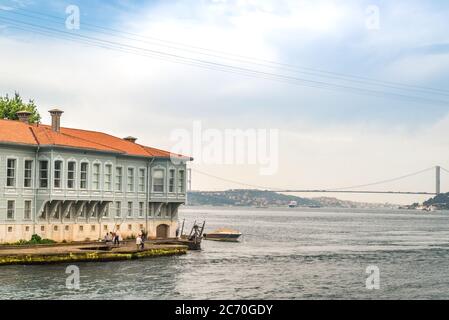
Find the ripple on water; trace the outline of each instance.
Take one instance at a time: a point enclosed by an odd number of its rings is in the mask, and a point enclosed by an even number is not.
[[[197,208],[181,210],[180,216],[188,221],[207,219],[207,231],[222,227],[239,229],[244,235],[242,243],[205,242],[203,252],[192,252],[185,256],[105,263],[80,263],[81,281],[80,291],[69,291],[65,286],[66,276],[65,271],[66,265],[1,267],[0,276],[0,294],[6,299],[250,299],[348,299],[352,298],[371,299],[421,299],[449,298],[449,219],[443,214],[412,213],[408,212],[361,210],[287,210],[211,209]],[[365,289],[366,266],[377,265],[381,273],[381,289],[373,291]]]

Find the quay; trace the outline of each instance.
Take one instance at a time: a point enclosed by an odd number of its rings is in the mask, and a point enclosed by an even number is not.
[[[48,264],[62,263],[85,262],[101,262],[130,260],[154,257],[178,255],[186,254],[188,250],[188,246],[175,243],[177,242],[160,244],[156,242],[146,242],[144,250],[137,250],[136,246],[134,242],[125,242],[119,246],[115,246],[97,242],[90,242],[92,243],[44,245],[22,246],[0,246],[0,266],[13,265],[25,265]]]

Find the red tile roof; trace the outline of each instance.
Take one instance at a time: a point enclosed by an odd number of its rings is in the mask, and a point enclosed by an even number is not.
[[[61,128],[60,132],[54,132],[50,126],[46,125],[32,125],[18,121],[6,120],[0,119],[0,143],[8,143],[41,146],[55,146],[75,148],[99,151],[118,153],[132,156],[151,157],[165,158],[176,157],[186,158],[186,160],[193,160],[189,157],[187,157],[177,154],[171,154],[170,152],[138,144],[104,133],[99,132],[68,128]]]

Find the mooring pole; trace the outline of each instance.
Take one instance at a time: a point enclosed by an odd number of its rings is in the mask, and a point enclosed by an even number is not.
[[[436,193],[437,195],[441,193],[441,180],[440,178],[441,168],[440,166],[436,166]]]

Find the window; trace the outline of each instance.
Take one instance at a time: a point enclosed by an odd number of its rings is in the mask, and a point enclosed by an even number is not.
[[[179,193],[185,193],[185,172],[184,170],[180,170],[179,173],[178,192]]]
[[[74,189],[75,187],[76,166],[76,162],[70,161],[72,162],[68,162],[67,167],[67,188],[70,189]]]
[[[128,206],[127,215],[128,217],[132,217],[133,215],[133,202],[128,202]]]
[[[13,232],[13,227],[8,227],[8,231],[9,233]]]
[[[81,216],[79,217],[87,217],[87,204],[84,204],[82,207],[82,208],[79,215]]]
[[[121,217],[121,203],[122,202],[118,201],[116,203],[116,217]]]
[[[164,170],[160,169],[156,169],[153,173],[153,191],[156,192],[164,192]]]
[[[143,217],[144,215],[144,202],[139,202],[139,217]]]
[[[122,167],[116,167],[116,181],[115,179],[116,185],[116,191],[122,191],[122,185],[123,171]]]
[[[110,204],[107,204],[104,211],[103,217],[109,217],[109,214]]]
[[[54,231],[58,231],[58,226],[54,226]]]
[[[83,226],[79,226],[79,231],[82,232],[83,232],[84,228]]]
[[[112,191],[112,166],[111,164],[107,164],[105,167],[104,184],[105,191]]]
[[[13,200],[8,200],[7,203],[7,219],[9,220],[13,220],[15,216],[15,201]]]
[[[92,172],[93,172],[92,184],[93,190],[99,190],[100,188],[100,164],[98,163],[94,163],[96,164],[93,164]]]
[[[139,192],[145,192],[145,169],[141,168],[140,170],[139,168]]]
[[[41,232],[45,232],[45,226],[41,226]]]
[[[24,203],[24,219],[26,220],[30,220],[31,218],[31,213],[32,207],[31,209],[32,203],[30,200],[25,200]]]
[[[80,188],[83,189],[87,189],[87,185],[88,167],[88,163],[81,163],[80,172]]]
[[[95,225],[91,225],[91,230],[93,233],[96,229],[96,226]]]
[[[30,227],[28,226],[25,227],[25,232],[29,232],[30,231]]]
[[[25,160],[24,165],[24,188],[31,188],[32,186],[32,174],[33,160]]]
[[[130,223],[128,226],[128,230],[131,231],[132,231],[132,226]]]
[[[16,183],[16,160],[14,159],[7,159],[7,186],[10,187],[15,187]]]
[[[65,231],[69,231],[70,229],[70,228],[67,224],[65,227]]]
[[[43,161],[39,161],[39,184],[40,188],[48,188],[48,161],[44,160]]]
[[[62,165],[62,161],[55,161],[54,166],[54,188],[58,189],[61,188],[61,175]]]
[[[175,191],[175,170],[173,169],[172,168],[169,172],[169,191],[170,193],[174,193]]]
[[[127,175],[127,183],[128,187],[127,191],[129,192],[133,192],[134,190],[134,169],[132,168],[128,168]]]

